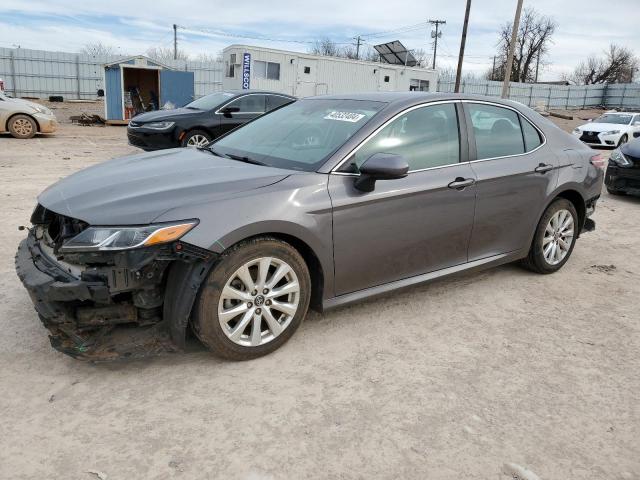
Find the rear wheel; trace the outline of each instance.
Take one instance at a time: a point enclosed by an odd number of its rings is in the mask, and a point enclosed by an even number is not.
[[[35,121],[29,116],[20,114],[14,116],[9,120],[8,127],[9,131],[13,137],[21,139],[27,139],[31,138],[36,134],[37,130],[37,125]]]
[[[528,255],[522,262],[525,267],[535,272],[543,274],[553,273],[561,268],[568,260],[575,245],[579,226],[579,220],[575,207],[570,201],[561,198],[555,200],[545,211],[540,220]]]
[[[211,136],[206,132],[199,130],[194,130],[187,133],[184,137],[182,141],[182,146],[184,147],[201,148],[206,146],[211,140]]]
[[[300,254],[287,243],[273,238],[259,238],[241,243],[225,254],[210,273],[199,295],[192,322],[194,333],[215,355],[232,360],[245,360],[259,357],[272,352],[285,343],[301,324],[308,310],[311,284],[308,268]]]
[[[619,196],[624,195],[624,192],[618,190],[610,189],[612,188],[607,188],[607,192],[612,195],[616,195]]]

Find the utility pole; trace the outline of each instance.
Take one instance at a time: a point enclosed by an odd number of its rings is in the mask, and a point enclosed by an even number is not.
[[[495,80],[496,76],[495,71],[496,57],[494,54],[493,58],[492,71],[492,76],[491,80]]]
[[[359,60],[359,54],[361,43],[361,36],[359,35],[355,38],[356,42],[356,59]]]
[[[523,2],[523,0],[518,0],[517,6],[512,29],[511,42],[510,41],[504,76],[501,98],[508,98],[509,86],[513,62],[513,59],[520,19]]]
[[[540,49],[536,57],[536,61],[535,78],[535,83],[539,82],[538,81],[539,64],[540,58]]]
[[[177,25],[175,24],[173,24],[174,36],[174,60],[177,60]]]
[[[431,19],[427,21],[435,26],[435,31],[431,31],[431,38],[434,38],[434,52],[433,57],[432,68],[435,69],[436,67],[436,63],[437,48],[438,38],[442,37],[442,33],[439,29],[439,25],[443,25],[447,22],[443,20],[431,20]]]
[[[469,17],[470,12],[471,0],[467,0],[462,34],[459,55],[455,84],[454,92],[459,93],[460,82],[461,78],[462,69],[467,32]]]

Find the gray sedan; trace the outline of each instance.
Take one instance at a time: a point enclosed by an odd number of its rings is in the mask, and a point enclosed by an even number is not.
[[[490,98],[413,92],[328,96],[304,99],[255,120],[199,150],[177,149],[116,159],[85,169],[51,186],[39,196],[27,238],[20,244],[15,265],[51,338],[54,347],[79,359],[102,360],[183,349],[188,328],[216,354],[229,359],[251,359],[281,347],[301,324],[310,306],[320,311],[462,271],[518,261],[534,273],[554,273],[567,262],[581,232],[596,227],[591,218],[602,187],[604,160],[580,142],[522,104]]]

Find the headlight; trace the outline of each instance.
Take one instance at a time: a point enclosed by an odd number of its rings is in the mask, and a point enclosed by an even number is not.
[[[632,165],[632,161],[631,163],[618,148],[611,153],[610,158],[611,161],[620,166],[625,167]]]
[[[139,125],[140,127],[159,130],[166,130],[171,128],[174,126],[175,122],[165,121],[163,122],[152,122],[144,124]]]
[[[52,111],[49,109],[43,106],[38,105],[34,105],[33,108],[38,112],[47,115],[53,115]]]
[[[197,219],[169,224],[159,224],[137,227],[90,227],[63,244],[60,252],[126,250],[135,248],[167,243],[178,240],[198,223]]]
[[[619,134],[620,132],[620,130],[610,130],[612,131],[601,132],[605,135],[612,135]]]

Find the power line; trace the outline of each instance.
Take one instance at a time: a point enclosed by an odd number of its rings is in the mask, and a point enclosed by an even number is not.
[[[383,31],[361,34],[358,36],[373,38],[377,37],[386,36],[393,33],[403,33],[424,28],[430,22],[424,22],[420,23],[396,28],[391,30]]]

